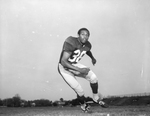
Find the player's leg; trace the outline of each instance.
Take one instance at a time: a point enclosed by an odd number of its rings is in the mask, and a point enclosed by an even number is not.
[[[98,92],[98,80],[96,76],[93,72],[94,71],[90,70],[87,76],[83,77],[81,77],[87,79],[90,83],[91,88],[93,93],[93,99],[95,100],[99,99]],[[86,66],[82,64],[78,63],[79,64],[75,64],[73,65],[81,68],[86,68]]]
[[[58,70],[60,74],[68,85],[80,96],[83,96],[84,94],[84,92],[81,86],[76,79],[76,77],[72,74],[74,73],[72,73],[67,70],[60,64],[59,63]]]
[[[99,98],[98,87],[98,79],[96,75],[90,70],[88,74],[85,78],[90,82],[90,86],[92,90],[93,96],[93,100],[96,101],[99,99],[100,99],[102,98]]]
[[[100,93],[98,91],[98,79],[94,72],[91,70],[90,70],[88,74],[89,75],[87,75],[84,77],[83,78],[87,79],[90,83],[91,88],[93,93],[93,101],[100,104],[102,107],[108,107],[107,104],[105,104],[102,100],[102,96],[100,96]],[[87,67],[83,65],[78,63],[79,64],[75,64],[75,66],[77,66],[81,68],[85,68]]]
[[[86,112],[89,108],[85,102],[84,92],[81,86],[78,82],[73,74],[74,73],[72,73],[65,69],[64,68],[61,64],[59,64],[58,69],[59,72],[67,84],[77,93],[77,97],[79,101],[79,102],[81,105],[81,109]]]
[[[100,94],[98,90],[98,79],[94,72],[91,70],[90,70],[87,76],[86,75],[86,79],[90,82],[90,84],[93,94],[93,101],[101,105],[102,107],[106,108],[109,106],[104,102],[102,101],[103,97],[102,99],[102,95],[101,97]]]

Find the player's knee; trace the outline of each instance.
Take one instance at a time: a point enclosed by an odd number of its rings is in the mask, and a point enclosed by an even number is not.
[[[92,74],[91,77],[91,82],[89,83],[97,83],[98,81],[98,79],[96,75],[94,74]]]

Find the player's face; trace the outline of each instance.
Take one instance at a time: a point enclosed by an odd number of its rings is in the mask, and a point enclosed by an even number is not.
[[[89,35],[87,31],[86,30],[82,30],[79,35],[79,39],[82,44],[83,42],[83,44],[87,42],[89,38]]]

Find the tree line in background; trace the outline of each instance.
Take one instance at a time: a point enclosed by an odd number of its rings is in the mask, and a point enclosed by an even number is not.
[[[63,98],[59,98],[61,99],[53,102],[49,100],[45,99],[31,100],[27,100],[29,101],[21,99],[20,95],[18,94],[17,93],[14,97],[1,100],[0,98],[0,107],[38,107],[55,106],[75,106],[79,105],[79,102],[77,98],[76,99],[68,100],[64,100]],[[115,106],[136,105],[146,105],[150,106],[150,95],[145,95],[143,96],[110,96],[106,98],[103,99],[104,101],[110,105]],[[92,98],[88,97],[86,97],[86,102],[90,103],[88,104],[95,106],[93,105],[98,105],[93,102]]]
[[[7,98],[2,100],[1,98],[0,101],[0,106],[3,107],[1,106],[6,107],[33,107],[37,106],[35,107],[50,106],[74,106],[79,105],[78,99],[68,100],[69,101],[62,99],[64,98],[60,98],[60,100],[53,101],[55,102],[45,99],[29,100],[25,100],[21,99],[20,95],[18,94],[15,95],[15,96],[11,98]],[[87,96],[86,101],[92,101],[92,98],[88,97]]]

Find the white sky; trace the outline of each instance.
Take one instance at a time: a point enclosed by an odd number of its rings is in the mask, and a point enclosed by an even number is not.
[[[90,59],[86,55],[81,62],[90,67],[95,72],[99,79],[99,90],[104,96],[111,95],[117,95],[137,93],[150,92],[150,33],[150,0],[1,0],[0,3],[0,98],[2,99],[12,97],[16,94],[20,95],[22,99],[31,100],[43,98],[51,100],[56,100],[63,98],[67,100],[76,98],[76,95],[72,89],[66,84],[57,71],[57,65],[64,40],[69,36],[77,36],[77,32],[79,28],[85,27],[89,29],[91,34],[89,41],[93,44],[92,50],[93,54],[97,60],[97,64],[93,67]],[[78,79],[85,91],[85,95],[92,97],[92,95],[89,83],[85,79]]]

